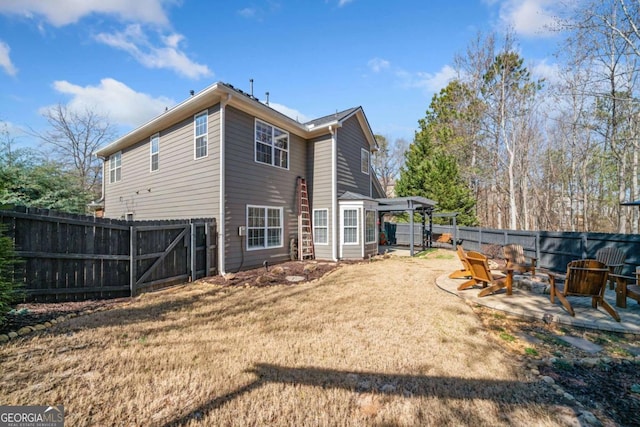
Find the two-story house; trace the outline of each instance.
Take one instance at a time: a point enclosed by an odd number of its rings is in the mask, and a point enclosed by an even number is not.
[[[104,217],[136,219],[175,219],[201,217],[216,217],[219,235],[219,269],[221,273],[289,259],[289,241],[298,235],[297,177],[303,177],[307,181],[316,258],[330,260],[364,258],[378,251],[377,198],[385,197],[371,166],[371,154],[378,147],[362,107],[353,108],[303,123],[283,115],[257,99],[227,84],[218,82],[198,93],[96,152],[103,160]]]

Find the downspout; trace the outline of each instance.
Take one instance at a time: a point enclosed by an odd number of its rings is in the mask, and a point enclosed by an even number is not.
[[[102,160],[102,175],[101,190],[101,194],[99,199],[95,201],[93,201],[87,205],[90,208],[94,208],[103,203],[105,199],[106,179],[105,172],[106,158],[101,156],[96,156]],[[104,212],[104,206],[102,206],[103,210],[103,214]],[[95,216],[95,210],[93,213],[94,213]]]
[[[332,261],[338,261],[337,252],[338,243],[337,238],[338,219],[337,204],[337,129],[332,126],[329,126],[329,130],[331,134],[331,147],[332,181],[331,185],[332,195],[332,214],[333,218],[332,225]]]
[[[225,172],[225,114],[226,106],[232,96],[231,94],[227,94],[226,99],[221,99],[220,106],[220,135],[219,148],[220,152],[219,179],[219,210],[218,233],[219,237],[218,248],[218,271],[220,275],[226,275],[225,266],[226,233],[225,214],[226,207],[225,205],[226,195]]]

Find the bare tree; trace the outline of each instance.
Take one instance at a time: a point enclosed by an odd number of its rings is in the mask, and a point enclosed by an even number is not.
[[[94,152],[101,146],[115,138],[115,130],[106,117],[99,114],[94,110],[87,108],[81,111],[76,111],[65,105],[59,104],[50,108],[43,115],[51,128],[43,133],[32,131],[34,135],[40,138],[46,145],[50,147],[60,163],[77,178],[79,186],[85,192],[96,193],[99,186],[101,163],[99,159],[94,156]]]
[[[397,139],[392,143],[384,135],[374,135],[378,143],[379,149],[374,155],[372,161],[372,165],[376,175],[380,180],[387,197],[392,197],[393,188],[401,167],[404,162],[404,154],[408,147],[408,142],[403,139]]]

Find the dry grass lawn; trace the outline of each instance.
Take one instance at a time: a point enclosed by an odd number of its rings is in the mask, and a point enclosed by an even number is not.
[[[518,425],[527,426],[568,425],[568,421],[549,407],[544,387],[537,378],[527,377],[519,363],[494,342],[471,309],[462,300],[435,287],[435,277],[460,267],[449,251],[424,259],[393,258],[376,262],[344,266],[317,281],[298,285],[261,288],[225,287],[199,283],[142,296],[121,307],[72,319],[44,332],[0,346],[0,403],[14,405],[64,404],[67,426],[156,425],[407,425]]]

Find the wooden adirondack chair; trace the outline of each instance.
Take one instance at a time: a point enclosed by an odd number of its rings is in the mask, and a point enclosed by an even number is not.
[[[589,297],[592,298],[592,307],[597,309],[598,303],[617,321],[620,322],[620,317],[614,308],[610,306],[604,298],[604,294],[609,273],[609,268],[602,262],[595,260],[579,260],[568,263],[566,275],[549,273],[550,283],[550,301],[554,304],[556,295],[571,316],[575,316],[575,312],[566,297],[571,296]],[[561,281],[564,278],[564,286],[560,287],[557,281]]]
[[[457,245],[457,254],[460,260],[463,267],[462,269],[452,272],[449,276],[449,278],[453,279],[466,278],[471,277],[470,267],[469,267],[465,252],[462,245]]]
[[[616,306],[623,308],[627,308],[627,298],[635,299],[640,305],[640,267],[636,267],[635,277],[631,277],[614,274],[610,274],[616,281]],[[633,283],[635,279],[635,285]]]
[[[626,254],[618,248],[614,247],[604,247],[597,251],[596,254],[595,259],[607,265],[611,274],[620,275],[624,266],[624,263],[626,259]],[[612,276],[609,280],[609,288],[614,289],[615,280]]]
[[[504,256],[507,261],[507,269],[511,269],[516,272],[522,273],[526,272],[530,272],[534,276],[537,262],[537,258],[525,256],[522,245],[516,244],[508,244],[503,247],[503,252]]]
[[[487,257],[479,252],[469,251],[466,255],[468,266],[471,273],[471,279],[458,287],[458,290],[462,290],[477,285],[481,285],[483,289],[478,295],[479,298],[490,294],[502,288],[507,287],[507,277],[503,273],[497,274],[492,273],[489,267]]]

